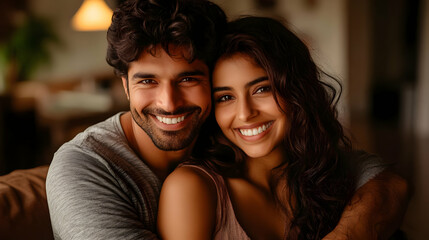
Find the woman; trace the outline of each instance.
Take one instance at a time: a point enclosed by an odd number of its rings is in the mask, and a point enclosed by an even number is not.
[[[213,144],[210,150],[195,156],[193,163],[180,166],[165,181],[160,199],[158,222],[160,235],[167,239],[320,239],[334,229],[346,204],[357,187],[382,170],[381,166],[370,168],[371,162],[363,166],[354,166],[361,160],[371,158],[366,154],[352,151],[351,144],[338,120],[335,108],[338,97],[333,86],[321,81],[321,73],[315,65],[305,44],[278,21],[269,18],[246,17],[230,23],[213,74],[213,102],[218,126],[213,134]]]

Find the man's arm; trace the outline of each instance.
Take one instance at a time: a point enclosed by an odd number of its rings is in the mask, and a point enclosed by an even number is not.
[[[144,224],[139,216],[137,206],[138,200],[122,189],[128,186],[119,179],[115,178],[111,171],[101,162],[87,155],[72,150],[64,149],[58,153],[50,165],[46,183],[47,197],[53,232],[56,239],[74,239],[78,240],[95,239],[143,239],[147,240],[152,239],[158,239],[155,233]]]
[[[324,240],[357,239],[388,239],[400,227],[409,199],[408,183],[401,177],[388,170],[385,170],[369,181],[357,190],[350,202],[346,207],[336,228],[324,238]]]

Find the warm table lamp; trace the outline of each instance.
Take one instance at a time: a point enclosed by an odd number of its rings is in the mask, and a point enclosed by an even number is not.
[[[106,30],[110,26],[111,22],[111,18],[113,13],[112,11],[103,0],[84,0],[81,6],[72,19],[72,26],[74,30],[81,31],[99,31]]]

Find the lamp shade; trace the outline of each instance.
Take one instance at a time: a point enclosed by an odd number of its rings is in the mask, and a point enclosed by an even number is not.
[[[81,6],[73,17],[72,20],[72,26],[74,30],[81,31],[101,31],[105,30],[110,26],[111,22],[111,18],[113,13],[112,11],[103,0],[84,0]]]

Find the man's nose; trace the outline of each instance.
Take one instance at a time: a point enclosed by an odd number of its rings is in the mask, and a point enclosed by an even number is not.
[[[254,104],[252,103],[251,99],[247,98],[242,98],[242,99],[238,101],[237,113],[238,119],[244,122],[248,121],[257,115],[258,110],[254,108]]]
[[[165,84],[159,88],[159,90],[157,98],[157,105],[165,111],[170,112],[174,112],[177,108],[179,106],[183,103],[183,100],[181,91],[173,84]]]

